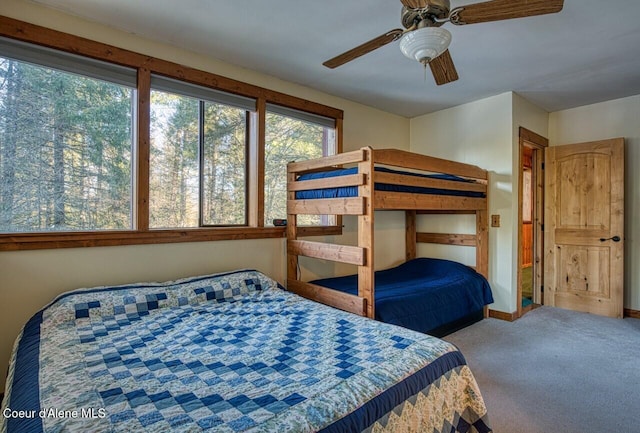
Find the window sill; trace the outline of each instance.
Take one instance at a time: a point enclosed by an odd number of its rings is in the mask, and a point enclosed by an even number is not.
[[[80,232],[0,234],[0,251],[90,247],[151,244],[187,242],[196,242],[249,239],[280,238],[285,236],[285,228],[232,227],[234,228],[212,228],[130,231]]]
[[[203,242],[227,240],[282,238],[286,236],[286,227],[226,227],[218,228],[172,229],[168,230],[128,231],[78,232],[30,233],[12,233],[0,234],[0,251],[8,251],[88,247],[157,244],[187,242]],[[339,225],[328,227],[299,227],[299,235],[306,236],[335,235],[342,233],[342,229]]]

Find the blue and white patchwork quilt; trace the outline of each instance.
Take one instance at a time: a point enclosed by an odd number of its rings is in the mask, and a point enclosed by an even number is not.
[[[231,273],[196,277],[170,282],[84,289],[61,295],[27,322],[14,347],[0,420],[0,433],[76,432],[337,432],[488,432],[486,409],[474,378],[461,355],[453,345],[427,335],[349,314],[305,299],[281,289],[276,282],[256,271],[237,271]]]

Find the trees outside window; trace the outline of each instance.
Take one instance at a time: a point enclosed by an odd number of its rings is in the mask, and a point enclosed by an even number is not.
[[[338,153],[343,111],[306,100],[181,65],[0,16],[0,250],[7,250],[283,237],[284,229],[272,226],[273,219],[286,218],[286,163]],[[338,234],[341,229],[332,217],[300,217],[301,224],[316,225],[305,232],[309,235]]]
[[[0,232],[84,231],[91,230],[128,229],[132,228],[132,183],[131,170],[133,89],[121,85],[10,59],[0,57]]]
[[[151,92],[151,152],[150,175],[150,228],[191,228],[206,226],[246,225],[246,197],[247,111],[239,108],[156,90]]]
[[[265,225],[270,225],[274,219],[286,219],[287,181],[287,175],[286,166],[288,162],[322,157],[335,154],[335,129],[315,123],[293,117],[295,113],[289,116],[271,112],[267,112],[266,117],[265,152]],[[325,216],[309,215],[300,215],[297,222],[301,225],[327,225],[334,221]]]
[[[202,186],[201,196],[202,200],[202,225],[206,226],[225,225],[247,225],[247,127],[248,111],[215,103],[205,102],[203,111],[204,117],[203,127]]]
[[[199,189],[198,172],[198,131],[199,101],[195,99],[156,91],[151,91],[151,118],[150,125],[151,137],[149,186],[150,228],[198,227],[199,216],[198,209],[198,193]]]

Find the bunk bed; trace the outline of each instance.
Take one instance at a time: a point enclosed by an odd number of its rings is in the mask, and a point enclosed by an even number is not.
[[[476,166],[393,149],[374,149],[367,147],[355,151],[317,159],[288,163],[287,242],[287,288],[300,295],[360,315],[385,321],[440,336],[479,320],[487,314],[487,305],[493,302],[488,282],[488,217],[487,194],[488,172]],[[406,263],[395,269],[375,272],[374,260],[375,210],[395,210],[406,211]],[[298,225],[298,215],[353,215],[357,217],[358,242],[356,246],[343,245],[299,239],[305,232]],[[476,223],[475,234],[426,233],[417,231],[417,215],[434,214],[474,214]],[[417,244],[422,242],[476,247],[476,264],[474,269],[452,262],[417,258]],[[299,256],[328,260],[357,266],[357,275],[306,282],[299,277]],[[396,301],[414,309],[407,317],[390,320],[376,310],[384,308],[382,300],[388,301],[396,291]],[[424,288],[415,280],[430,280],[439,288],[435,297],[445,301],[433,302],[433,297],[422,303],[426,310],[416,310],[418,296],[424,296]],[[448,276],[452,271],[466,280],[460,295],[455,294]],[[451,314],[442,313],[453,303],[461,307]],[[399,293],[411,285],[416,285],[412,295]],[[415,317],[427,318],[417,323]]]

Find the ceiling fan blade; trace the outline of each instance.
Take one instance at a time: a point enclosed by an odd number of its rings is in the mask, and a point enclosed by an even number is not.
[[[427,0],[401,0],[401,2],[406,8],[411,9],[422,9],[426,7],[428,2]]]
[[[358,46],[335,57],[324,62],[323,65],[329,68],[333,69],[359,57],[385,45],[399,38],[404,32],[402,29],[395,29],[388,32]]]
[[[437,85],[443,85],[458,80],[458,75],[449,51],[448,48],[444,53],[432,60],[429,64],[430,67]]]
[[[564,0],[494,0],[485,2],[462,6],[453,10],[451,14],[451,22],[454,24],[469,24],[510,19],[555,13],[562,11]]]

